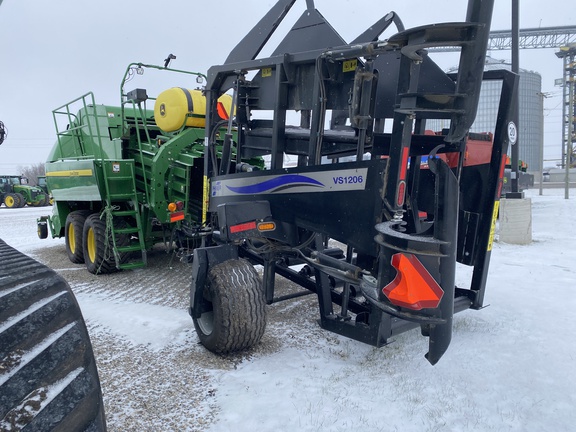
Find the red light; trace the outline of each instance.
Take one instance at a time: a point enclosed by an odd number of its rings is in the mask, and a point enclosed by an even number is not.
[[[406,184],[404,181],[400,181],[398,185],[397,192],[397,204],[399,207],[403,206],[405,198],[405,194]]]
[[[402,150],[402,157],[400,170],[399,179],[401,180],[405,180],[406,178],[407,169],[409,153],[409,147],[404,147]]]
[[[424,308],[437,308],[444,293],[442,289],[415,255],[409,254],[397,253],[392,256],[391,264],[397,270],[397,274],[393,281],[386,285],[382,290],[390,302],[398,306],[415,310],[420,310]]]
[[[249,222],[232,226],[230,228],[230,233],[233,233],[232,234],[250,230],[256,229],[256,222],[252,221],[254,222]]]
[[[497,197],[498,199],[501,195],[502,188],[503,184],[503,180],[505,169],[506,162],[508,158],[508,156],[504,154],[502,162],[501,163],[499,175],[499,181],[497,191]]]
[[[184,207],[184,203],[182,201],[178,201],[174,204],[176,204],[176,208],[179,210],[182,210]]]
[[[170,217],[170,222],[174,222],[182,220],[185,218],[185,215],[183,211],[179,211],[181,212],[176,212],[171,214]]]

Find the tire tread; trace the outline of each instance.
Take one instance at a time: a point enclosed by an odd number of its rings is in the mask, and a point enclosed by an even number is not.
[[[201,341],[211,351],[222,354],[249,349],[258,344],[264,333],[266,325],[266,315],[265,300],[260,279],[252,265],[243,259],[227,260],[215,266],[208,271],[208,283],[212,296],[214,308],[219,308],[221,313],[214,313],[214,329],[210,335],[203,334],[199,326],[194,323]]]

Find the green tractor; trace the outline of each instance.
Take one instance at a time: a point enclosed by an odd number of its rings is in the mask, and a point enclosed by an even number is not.
[[[37,186],[43,190],[48,197],[48,203],[49,205],[53,205],[53,199],[48,187],[46,176],[38,176],[37,180],[38,180]]]
[[[36,207],[48,205],[49,201],[49,196],[39,187],[29,185],[26,177],[14,175],[0,175],[0,203],[4,204],[9,208],[16,208],[23,207],[27,205]]]

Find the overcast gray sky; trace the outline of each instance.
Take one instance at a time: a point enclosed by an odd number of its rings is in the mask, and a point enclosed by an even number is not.
[[[120,102],[119,84],[128,62],[160,63],[170,52],[178,56],[171,66],[176,68],[204,72],[212,65],[222,63],[235,45],[275,2],[271,0],[213,1],[175,0],[3,0],[0,9],[0,119],[9,129],[9,137],[0,148],[0,172],[17,174],[17,167],[44,161],[55,139],[52,110],[89,91],[94,91],[97,103],[116,105]],[[351,40],[392,9],[397,12],[407,27],[437,22],[464,20],[467,1],[463,0],[315,0],[316,6],[345,40]],[[562,77],[562,63],[551,50],[521,50],[520,67],[542,74],[542,90],[552,95],[545,103],[545,159],[560,158],[561,104],[559,89],[554,87],[554,79]],[[520,28],[576,25],[576,13],[573,0],[520,0]],[[496,0],[492,29],[510,29],[510,0]],[[306,0],[298,0],[286,21],[291,25],[305,8]],[[196,86],[195,82],[168,81],[165,86]],[[495,58],[510,59],[508,50],[490,53]],[[448,57],[442,67],[454,66]]]

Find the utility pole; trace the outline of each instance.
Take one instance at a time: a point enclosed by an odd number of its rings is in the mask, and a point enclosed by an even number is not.
[[[543,190],[544,156],[544,98],[546,97],[545,93],[539,92],[540,99],[542,108],[541,123],[540,149],[539,166],[540,175],[539,188],[539,196],[543,195]]]
[[[576,120],[576,112],[574,104],[574,89],[576,77],[576,44],[572,44],[560,48],[560,51],[555,54],[563,60],[563,139],[562,145],[564,152],[563,164],[565,169],[565,199],[569,199],[570,170],[574,148],[574,134],[575,136],[574,124]]]
[[[523,198],[524,194],[519,191],[518,183],[519,177],[518,169],[519,167],[519,149],[521,136],[519,132],[521,128],[519,126],[519,100],[517,100],[513,114],[512,122],[516,126],[516,131],[510,130],[513,126],[509,124],[509,134],[516,133],[516,141],[511,141],[511,192],[506,194],[506,198]],[[512,28],[511,33],[512,39],[511,62],[511,69],[513,73],[519,74],[519,0],[512,0]]]
[[[532,225],[531,202],[530,198],[526,199],[523,192],[520,192],[518,187],[519,179],[519,150],[520,140],[523,138],[519,132],[519,96],[517,92],[514,108],[508,126],[508,138],[511,145],[511,192],[507,193],[504,199],[500,200],[500,240],[506,243],[517,244],[529,244],[532,240]],[[512,72],[519,75],[519,0],[512,0]]]

